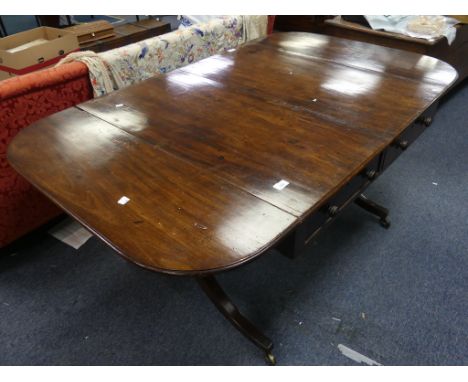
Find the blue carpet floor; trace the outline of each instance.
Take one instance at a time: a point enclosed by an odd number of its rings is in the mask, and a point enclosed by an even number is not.
[[[245,266],[221,275],[219,279],[239,307],[273,339],[278,365],[356,365],[355,361],[342,355],[337,345],[342,344],[384,365],[468,365],[468,359],[468,84],[464,83],[442,104],[431,127],[369,188],[367,195],[391,209],[392,225],[389,230],[382,229],[373,216],[352,205],[323,233],[303,256],[292,261],[274,251]],[[0,261],[0,365],[264,365],[261,352],[234,329],[216,310],[191,279],[166,276],[143,270],[125,261],[94,237],[77,251],[51,237],[47,236],[34,245]]]

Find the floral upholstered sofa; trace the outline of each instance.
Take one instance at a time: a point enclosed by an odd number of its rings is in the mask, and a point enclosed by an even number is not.
[[[77,62],[68,62],[56,67],[29,74],[0,81],[0,248],[4,247],[26,234],[58,216],[62,211],[19,175],[7,162],[7,147],[18,132],[39,119],[90,99],[94,96],[101,96],[115,89],[127,86],[158,74],[167,72],[231,48],[235,48],[245,40],[243,24],[244,16],[225,16],[203,24],[199,24],[106,52],[98,53],[98,63],[106,67],[100,71],[92,66],[97,60],[90,62],[93,70],[89,70],[89,63]]]
[[[187,28],[181,29],[162,35],[99,54],[97,58],[99,62],[86,60],[90,73],[90,77],[95,96],[100,96],[117,89],[137,83],[155,75],[168,72],[210,56],[238,46],[245,41],[243,26],[243,16],[225,16],[214,19],[202,24],[196,24]],[[102,63],[107,70],[101,70]]]

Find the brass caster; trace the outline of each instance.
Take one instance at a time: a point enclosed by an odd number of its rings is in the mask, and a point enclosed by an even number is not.
[[[273,366],[276,365],[276,359],[274,355],[272,353],[268,352],[266,353],[265,354],[265,359],[267,363]]]
[[[381,226],[385,228],[386,229],[388,229],[389,228],[391,224],[388,218],[381,218],[379,222]]]

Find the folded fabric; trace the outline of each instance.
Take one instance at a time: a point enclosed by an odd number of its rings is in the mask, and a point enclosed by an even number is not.
[[[459,22],[455,19],[444,16],[418,16],[394,15],[390,16],[378,15],[366,15],[365,17],[373,30],[383,30],[391,32],[403,34],[408,36],[430,40],[438,37],[445,36],[447,39],[449,45],[453,42],[456,36],[456,28],[453,26]]]
[[[243,20],[243,42],[247,42],[258,38],[265,37],[267,34],[268,20],[268,16],[262,15],[246,15],[242,16]]]
[[[84,51],[82,52],[75,52],[68,55],[55,65],[58,66],[74,61],[78,61],[84,63],[88,68],[90,80],[93,88],[94,97],[109,93],[116,89],[123,87],[124,83],[121,78],[118,72],[114,70],[112,66],[108,66],[100,55],[92,51]]]

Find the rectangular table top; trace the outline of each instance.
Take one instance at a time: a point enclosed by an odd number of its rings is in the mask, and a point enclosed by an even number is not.
[[[10,145],[8,156],[13,167],[40,190],[125,257],[146,268],[173,274],[195,274],[219,271],[237,266],[258,256],[274,245],[312,213],[390,143],[425,110],[440,97],[456,78],[456,72],[450,65],[431,57],[327,36],[303,33],[277,33],[221,55],[217,55],[52,115],[23,130]]]

